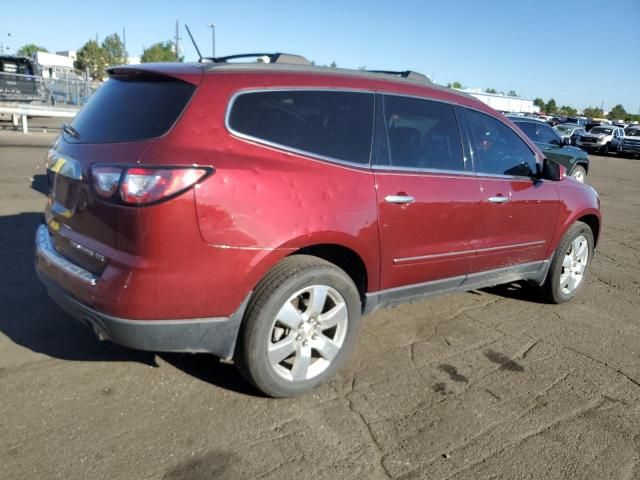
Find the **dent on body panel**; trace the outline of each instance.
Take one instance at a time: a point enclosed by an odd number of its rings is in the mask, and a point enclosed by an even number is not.
[[[365,172],[254,145],[236,139],[236,148],[220,162],[215,175],[196,190],[198,218],[204,240],[211,245],[222,245],[232,247],[274,249],[288,243],[292,239],[310,237],[320,232],[334,231],[347,232],[357,237],[361,230],[376,222],[375,193],[372,176]]]

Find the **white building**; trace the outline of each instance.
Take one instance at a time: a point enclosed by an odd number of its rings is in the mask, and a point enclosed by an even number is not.
[[[75,51],[59,52],[68,54],[68,56],[44,52],[36,52],[35,56],[35,60],[40,66],[43,78],[63,78],[69,75],[75,75],[74,67]]]
[[[496,110],[506,112],[531,113],[539,113],[540,109],[539,107],[534,105],[532,100],[518,97],[514,97],[498,94],[487,93],[477,89],[460,90],[474,97]]]

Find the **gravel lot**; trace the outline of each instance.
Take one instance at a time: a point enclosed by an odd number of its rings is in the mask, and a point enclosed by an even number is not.
[[[605,225],[587,284],[574,302],[560,306],[543,305],[531,291],[516,285],[448,296],[378,312],[365,319],[355,355],[335,380],[303,398],[276,401],[258,396],[230,366],[203,355],[149,354],[99,342],[89,329],[69,318],[50,301],[37,280],[33,268],[33,236],[44,206],[44,154],[54,134],[40,132],[34,119],[30,136],[0,130],[0,457],[0,479],[198,479],[202,478],[395,479],[561,478],[628,479],[640,477],[640,160],[593,156],[589,181],[601,194]]]

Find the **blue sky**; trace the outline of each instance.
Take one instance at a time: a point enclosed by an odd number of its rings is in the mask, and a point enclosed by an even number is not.
[[[224,2],[192,0],[169,2],[157,0],[58,2],[35,0],[26,3],[6,0],[0,18],[0,38],[14,50],[32,41],[53,51],[79,48],[89,39],[126,29],[127,48],[132,56],[139,56],[145,46],[174,37],[176,19],[180,21],[186,60],[197,60],[197,55],[181,25],[188,24],[204,55],[211,54],[211,32],[207,23],[216,24],[216,51],[217,55],[261,51],[282,51],[301,54],[319,64],[337,63],[339,67],[356,68],[364,65],[373,69],[411,69],[425,73],[439,83],[458,81],[470,88],[493,88],[504,91],[513,90],[528,98],[541,97],[579,108],[604,104],[605,110],[619,103],[632,113],[640,112],[640,0],[563,0],[421,1],[275,0],[267,2],[237,0]]]

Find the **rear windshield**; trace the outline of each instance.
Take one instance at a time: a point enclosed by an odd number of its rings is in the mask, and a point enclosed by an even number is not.
[[[113,143],[146,140],[164,135],[173,125],[187,104],[195,89],[193,85],[177,80],[159,76],[130,79],[111,78],[94,94],[87,104],[74,119],[71,125],[78,135],[65,134],[65,140],[74,143]]]

